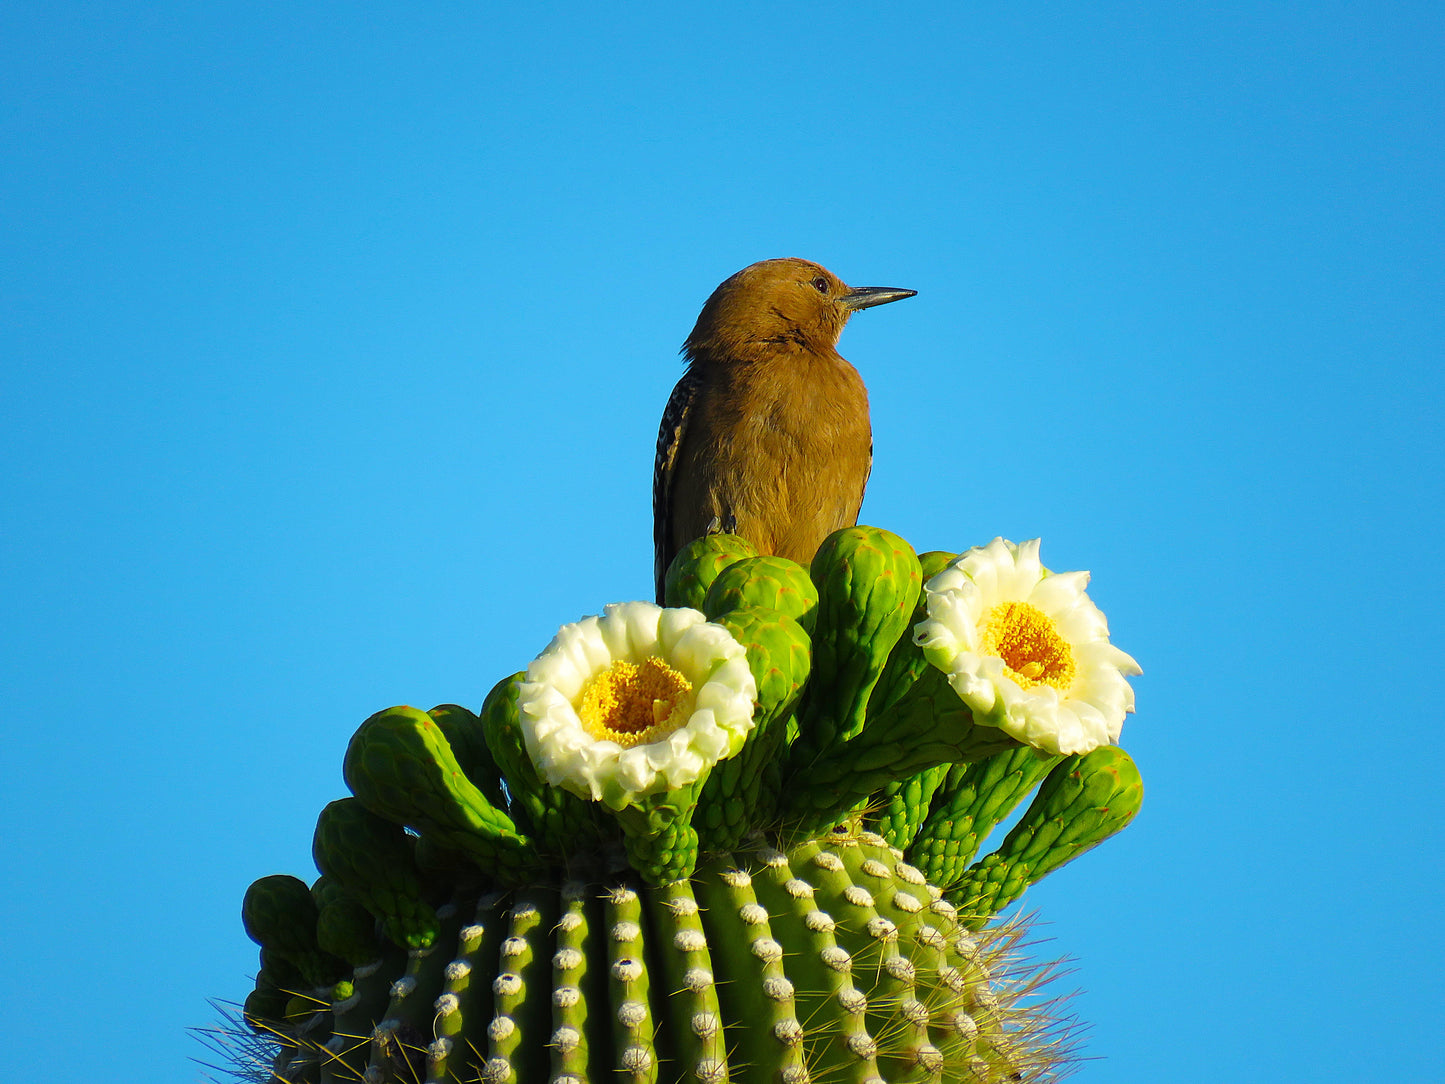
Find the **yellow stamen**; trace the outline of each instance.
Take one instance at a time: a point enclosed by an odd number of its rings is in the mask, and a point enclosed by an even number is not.
[[[1010,601],[998,604],[989,612],[983,627],[984,651],[1002,658],[1012,677],[1023,688],[1047,685],[1066,693],[1073,683],[1076,669],[1071,645],[1059,633],[1052,620],[1039,609],[1025,602]]]
[[[692,711],[693,688],[682,674],[657,657],[648,657],[639,665],[621,659],[591,678],[583,688],[578,710],[584,729],[597,740],[611,740],[626,748],[660,740],[687,723]]]

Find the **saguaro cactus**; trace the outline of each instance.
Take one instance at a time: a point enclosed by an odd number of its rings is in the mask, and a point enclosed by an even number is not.
[[[329,803],[315,826],[316,883],[274,874],[253,884],[242,908],[247,932],[261,945],[260,970],[242,1016],[271,1045],[262,1080],[305,1081],[670,1084],[1044,1080],[1067,1063],[1066,1027],[1035,994],[1042,972],[1017,958],[1018,923],[993,917],[1031,884],[1125,826],[1143,793],[1133,762],[1113,742],[1133,697],[1122,677],[1139,669],[1114,647],[1077,574],[1054,576],[1037,563],[1037,544],[918,556],[895,534],[858,526],[831,536],[809,570],[720,535],[683,550],[667,576],[669,609],[629,602],[564,629],[526,671],[498,682],[477,715],[456,706],[385,709],[364,722],[346,750],[344,776],[354,796]],[[1037,787],[1038,794],[995,852],[973,861],[981,840]]]

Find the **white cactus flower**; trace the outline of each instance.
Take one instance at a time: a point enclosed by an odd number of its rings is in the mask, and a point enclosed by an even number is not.
[[[743,648],[722,625],[710,623],[698,610],[660,607],[644,601],[608,605],[603,613],[563,627],[529,667],[518,697],[519,720],[528,753],[545,781],[619,810],[637,798],[692,784],[718,761],[738,753],[752,728],[757,689]]]
[[[1143,673],[1134,658],[1110,644],[1106,619],[1085,593],[1088,572],[1051,573],[1040,564],[1038,538],[1018,545],[996,537],[990,544],[969,550],[924,585],[928,616],[915,626],[914,639],[930,663],[944,673],[953,688],[972,711],[976,723],[1000,728],[1020,742],[1053,754],[1083,753],[1118,740],[1125,715],[1134,710],[1134,692],[1125,677]]]

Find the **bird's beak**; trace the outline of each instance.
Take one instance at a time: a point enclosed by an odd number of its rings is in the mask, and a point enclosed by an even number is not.
[[[914,296],[918,291],[905,289],[884,287],[861,287],[849,289],[839,300],[849,311],[856,311]]]

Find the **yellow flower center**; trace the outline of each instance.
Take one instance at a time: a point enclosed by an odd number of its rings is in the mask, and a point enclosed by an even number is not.
[[[983,623],[984,652],[1001,658],[1015,681],[1023,688],[1047,685],[1066,693],[1073,683],[1076,669],[1071,645],[1059,633],[1053,622],[1044,612],[1026,602],[1008,601],[994,606]]]
[[[657,657],[648,657],[639,665],[620,659],[590,679],[583,688],[578,711],[584,729],[595,739],[613,741],[625,748],[657,741],[685,725],[692,712],[693,688],[682,674]]]

